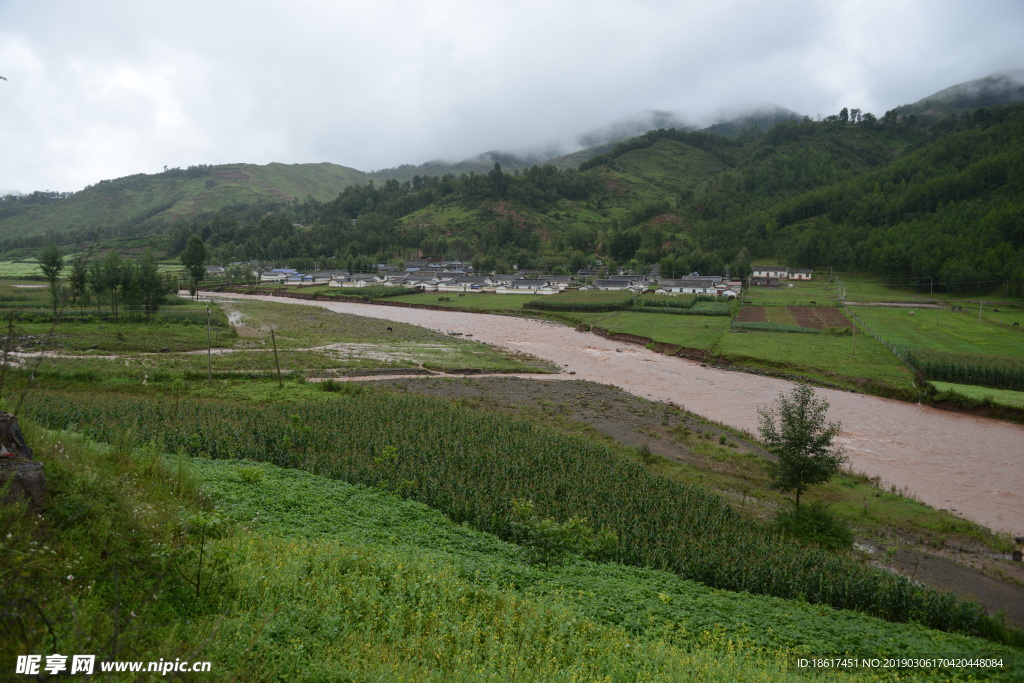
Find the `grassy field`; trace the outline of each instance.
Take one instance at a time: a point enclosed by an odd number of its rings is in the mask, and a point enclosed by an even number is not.
[[[290,383],[280,390],[271,377],[230,376],[225,369],[267,368],[269,328],[301,377],[335,344],[373,346],[382,356],[359,361],[388,366],[406,349],[442,344],[457,363],[484,352],[479,345],[414,328],[291,305],[231,300],[224,312],[237,326],[236,353],[214,357],[217,379],[206,382],[204,354],[122,352],[117,358],[55,359],[26,406],[27,433],[54,479],[50,524],[29,525],[4,512],[0,525],[20,540],[0,551],[24,570],[16,589],[58,627],[53,636],[34,614],[24,619],[21,639],[7,639],[3,647],[16,654],[44,647],[82,648],[121,632],[121,655],[175,652],[215,662],[217,681],[235,678],[315,680],[354,670],[368,677],[503,680],[513,675],[530,680],[613,678],[678,681],[685,666],[712,680],[800,677],[792,658],[822,650],[862,655],[895,647],[907,655],[958,652],[1016,657],[1019,650],[911,624],[894,624],[827,605],[847,598],[837,586],[866,591],[861,609],[891,613],[896,603],[878,597],[901,583],[846,556],[775,539],[740,505],[730,505],[700,487],[703,476],[739,477],[734,486],[762,490],[763,465],[758,457],[681,432],[678,438],[719,468],[695,471],[656,459],[647,463],[632,450],[565,434],[538,421],[502,417],[457,401],[442,401],[358,384]],[[551,529],[574,519],[601,534],[614,531],[616,564],[590,562],[571,555],[563,563],[531,564],[531,549],[545,534],[518,537],[507,516],[512,498],[531,498],[537,505],[536,529]],[[997,635],[999,629],[948,597],[924,598],[908,585],[903,600],[922,600],[918,615]],[[868,514],[881,518],[897,504],[863,480],[845,476],[820,491],[855,513],[862,497],[875,496]],[[618,313],[607,318],[673,322],[694,337],[704,330],[730,336],[727,318]],[[110,441],[102,447],[71,433],[45,433],[29,413]],[[32,542],[56,550],[44,563],[25,563]],[[348,484],[269,465],[270,461],[346,480]],[[683,577],[747,591],[732,593],[707,589]],[[81,598],[73,619],[65,609],[68,592]],[[131,628],[108,615],[136,613]],[[218,462],[189,460],[188,453],[222,457]],[[27,370],[15,370],[8,379],[13,390]],[[767,595],[793,595],[794,586],[805,600],[789,601]],[[921,520],[942,515],[918,505]],[[495,353],[493,363],[519,364]],[[668,573],[625,565],[672,568]],[[430,503],[433,511],[399,497]]]
[[[1001,667],[971,671],[997,679],[1012,679],[1021,665],[1019,649],[914,625],[888,623],[858,613],[708,588],[669,573],[587,561],[573,555],[554,565],[529,564],[523,548],[456,524],[434,510],[386,492],[261,463],[168,457],[124,438],[112,447],[93,443],[73,433],[44,431],[27,425],[38,456],[64,493],[53,501],[45,524],[29,521],[10,506],[0,506],[0,524],[14,539],[0,547],[5,560],[19,571],[19,582],[4,584],[16,598],[31,600],[37,609],[19,616],[19,631],[0,645],[5,661],[28,652],[94,652],[100,661],[169,657],[212,662],[209,680],[329,680],[343,676],[363,680],[705,680],[709,681],[821,679],[817,672],[796,666],[799,656],[886,656],[896,647],[901,657],[969,656],[1001,659]],[[902,675],[949,674],[949,670],[902,670]],[[117,640],[117,653],[95,644]],[[69,597],[77,604],[73,615],[66,611]]]
[[[948,308],[943,310],[886,308],[880,307],[851,307],[852,312],[878,334],[894,344],[952,352],[1023,357],[1024,353],[1024,328],[1013,328],[1005,323],[999,324],[984,319],[979,323],[976,309],[972,312],[950,312]],[[1018,316],[1024,323],[1024,314],[1000,312],[1004,320],[1011,322]]]
[[[0,261],[0,278],[37,278],[42,280],[42,276],[39,265],[35,258],[30,257],[14,261],[8,260]]]
[[[779,332],[749,331],[730,332],[730,318],[721,317],[656,315],[628,311],[608,314],[573,314],[564,316],[583,326],[595,325],[611,332],[637,335],[657,341],[708,352],[713,356],[719,356],[732,365],[802,376],[812,380],[862,390],[866,380],[889,386],[899,391],[914,391],[911,373],[883,346],[868,335],[848,336],[834,336],[826,334],[795,334]]]
[[[631,334],[650,338],[656,341],[694,349],[713,351],[729,328],[729,317],[711,316],[689,316],[623,311],[625,312],[582,315],[576,316],[582,324],[599,326],[613,333]]]
[[[806,305],[811,301],[815,301],[820,305],[837,302],[836,285],[828,282],[826,277],[805,282],[784,283],[779,288],[765,287],[749,287],[743,291],[743,301],[758,305]]]
[[[4,329],[8,351],[47,351],[61,355],[32,362],[36,374],[51,387],[85,386],[105,382],[126,391],[139,392],[166,387],[183,380],[205,380],[209,374],[221,382],[213,395],[247,390],[247,378],[277,378],[278,368],[285,379],[325,377],[382,370],[505,372],[551,372],[550,365],[530,357],[465,339],[451,337],[425,328],[331,312],[307,306],[234,300],[213,306],[209,336],[206,324],[207,303],[176,299],[151,322],[114,322],[102,319],[65,321],[56,326],[41,317],[40,322],[20,321]],[[16,289],[8,283],[7,289],[31,305],[45,302],[45,289]]]
[[[549,296],[537,295],[507,295],[481,292],[475,293],[466,293],[463,297],[456,293],[431,292],[395,297],[395,301],[457,309],[485,312],[522,312],[523,303],[530,300],[547,299]]]
[[[734,359],[752,367],[784,367],[794,374],[858,389],[858,380],[869,380],[907,391],[914,391],[912,374],[883,346],[868,335],[848,336],[835,336],[824,334],[798,334],[775,332],[748,332],[723,335],[714,351],[730,359]]]
[[[961,384],[934,381],[930,383],[940,392],[955,393],[976,401],[990,401],[995,404],[1024,410],[1024,392],[998,389]]]

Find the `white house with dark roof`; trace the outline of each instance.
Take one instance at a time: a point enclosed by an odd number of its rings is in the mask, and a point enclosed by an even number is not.
[[[518,278],[508,283],[504,283],[496,288],[495,292],[501,294],[538,294],[543,295],[556,294],[560,291],[557,287],[552,285],[545,279],[523,278]]]
[[[760,278],[787,279],[789,276],[789,267],[773,266],[755,266],[751,277]]]
[[[813,269],[790,269],[789,274],[789,279],[799,281],[808,281],[812,279]]]
[[[461,275],[453,277],[440,279],[437,285],[437,292],[458,292],[462,293],[471,292],[483,292],[485,287],[489,285],[487,278],[480,276],[475,276]]]
[[[655,293],[662,294],[699,294],[719,296],[724,296],[728,298],[734,298],[740,294],[742,286],[742,281],[725,280],[722,276],[701,276],[672,279],[665,278],[660,281],[660,286]]]
[[[296,269],[283,269],[279,268],[264,272],[260,277],[260,282],[283,282],[288,279],[288,277],[297,273]]]
[[[642,278],[612,278],[598,279],[593,281],[592,286],[594,289],[610,291],[631,291],[642,292],[647,288]]]

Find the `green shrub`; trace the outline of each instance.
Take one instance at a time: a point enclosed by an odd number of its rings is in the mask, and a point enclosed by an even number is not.
[[[848,520],[834,513],[822,501],[814,501],[812,504],[790,509],[784,509],[777,514],[771,526],[784,535],[815,543],[829,549],[836,550],[852,548],[854,538]]]
[[[260,483],[263,478],[263,472],[258,467],[250,466],[241,466],[237,468],[237,473],[240,480],[244,483],[252,485]]]
[[[551,518],[539,516],[532,500],[513,499],[510,520],[513,540],[524,548],[528,564],[556,565],[561,563],[567,555],[576,554],[595,560],[606,559],[612,555],[617,544],[617,536],[611,531],[596,532],[583,518],[574,516],[564,523]]]

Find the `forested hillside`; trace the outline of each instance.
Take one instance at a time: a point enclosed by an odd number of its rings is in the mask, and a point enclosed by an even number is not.
[[[941,291],[983,291],[998,287],[1018,295],[1024,287],[1024,106],[994,106],[929,123],[891,111],[882,117],[847,109],[821,120],[785,121],[766,131],[752,127],[733,137],[671,129],[653,131],[625,141],[569,170],[543,164],[509,172],[496,161],[487,173],[424,175],[359,184],[339,170],[340,193],[297,177],[294,192],[245,190],[249,198],[214,191],[230,182],[223,167],[204,167],[166,174],[168,187],[199,181],[210,186],[210,203],[172,221],[173,192],[165,191],[168,207],[152,215],[131,214],[133,197],[155,192],[155,176],[140,176],[136,190],[104,194],[103,183],[80,193],[119,211],[124,220],[109,227],[105,236],[151,231],[172,256],[194,232],[204,237],[216,261],[267,260],[310,268],[314,263],[354,267],[412,257],[461,258],[486,271],[510,271],[513,266],[572,272],[599,259],[612,266],[644,270],[657,263],[666,275],[693,272],[746,274],[752,257],[771,258],[792,266],[857,269],[888,278],[916,278]],[[71,208],[73,198],[39,197],[27,211],[7,211],[1,248],[39,246],[50,240],[71,244],[104,237],[96,229],[44,235],[42,217],[32,231],[12,233],[9,226]]]
[[[333,164],[273,164],[261,166],[252,164],[204,165],[167,169],[158,174],[139,174],[100,182],[76,193],[42,192],[0,198],[0,235],[8,247],[33,246],[50,241],[75,242],[157,232],[187,216],[217,212],[236,205],[250,205],[266,202],[277,204],[311,196],[323,199],[331,198],[348,185],[367,181],[363,172]]]
[[[173,228],[170,248],[179,249],[191,232],[199,232],[223,261],[257,258],[281,261],[306,259],[377,262],[414,256],[472,259],[479,269],[504,271],[514,266],[573,271],[597,259],[642,270],[658,262],[663,273],[745,271],[752,255],[771,256],[789,265],[853,268],[892,278],[930,278],[936,288],[985,289],[1007,281],[1010,292],[1021,292],[1024,265],[1024,107],[996,107],[926,125],[895,115],[878,118],[846,110],[821,121],[784,122],[766,133],[751,128],[736,138],[669,130],[654,131],[622,143],[571,171],[539,166],[508,174],[497,164],[486,174],[415,176],[409,181],[346,187],[334,200],[293,202],[267,213],[266,207],[182,223]]]

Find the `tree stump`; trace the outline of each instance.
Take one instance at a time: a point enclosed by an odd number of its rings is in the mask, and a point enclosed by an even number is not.
[[[26,444],[15,417],[5,412],[0,412],[0,495],[0,499],[4,503],[22,500],[28,501],[30,509],[39,509],[43,505],[46,487],[46,482],[42,463],[34,461],[31,448]]]

